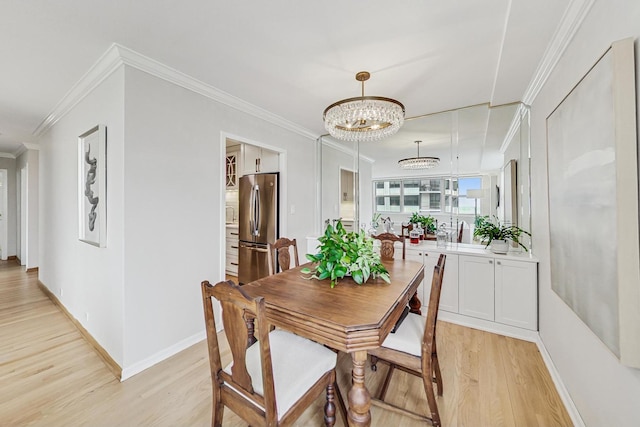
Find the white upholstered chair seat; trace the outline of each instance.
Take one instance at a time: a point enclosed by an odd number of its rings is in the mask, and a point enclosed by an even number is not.
[[[280,419],[303,394],[307,392],[325,373],[335,368],[337,360],[337,354],[321,345],[283,330],[273,330],[269,335],[276,401],[278,415]],[[246,351],[246,360],[247,370],[252,380],[252,385],[256,393],[264,396],[259,346],[257,342]],[[225,372],[231,374],[232,363],[223,368]]]
[[[426,319],[422,316],[414,313],[409,313],[396,331],[395,333],[390,333],[381,346],[384,347],[396,350],[416,356],[421,358],[421,352],[422,340],[424,332]]]

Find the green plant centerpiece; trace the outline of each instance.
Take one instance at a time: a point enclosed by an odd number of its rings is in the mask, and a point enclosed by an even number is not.
[[[481,242],[485,244],[487,248],[492,242],[497,240],[512,241],[519,245],[526,251],[529,251],[519,240],[521,235],[525,234],[531,237],[530,233],[514,225],[505,225],[500,223],[496,216],[492,222],[487,215],[476,218],[476,226],[473,235],[479,237]]]
[[[425,216],[418,213],[419,212],[414,212],[410,218],[408,222],[415,224],[419,224],[425,232],[431,234],[435,234],[436,230],[436,225],[435,218],[429,215]]]
[[[383,279],[386,283],[390,283],[389,274],[386,268],[381,262],[379,254],[374,251],[373,239],[366,234],[364,230],[357,232],[347,232],[340,220],[333,227],[330,223],[324,233],[319,239],[318,253],[314,255],[310,254],[306,255],[309,260],[316,263],[313,269],[305,267],[301,271],[305,274],[312,274],[310,278],[319,280],[330,279],[331,283],[331,288],[335,287],[339,279],[349,276],[359,285],[368,281],[370,277]]]

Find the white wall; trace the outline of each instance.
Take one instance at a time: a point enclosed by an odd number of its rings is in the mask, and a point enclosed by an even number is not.
[[[283,234],[301,241],[314,230],[315,186],[315,157],[314,140],[255,117],[137,69],[120,64],[109,69],[109,75],[60,116],[41,138],[40,169],[40,212],[47,213],[40,216],[40,279],[122,368],[123,380],[205,337],[199,284],[203,280],[217,281],[224,278],[222,251],[224,244],[224,165],[222,135],[226,133],[283,150],[282,159],[294,158],[292,162],[285,161],[281,173],[281,222]],[[99,248],[78,241],[77,137],[98,123],[107,127],[107,247]],[[112,66],[114,52],[111,48],[101,66]],[[37,166],[37,156],[27,160]]]
[[[124,277],[123,272],[124,248],[123,207],[124,87],[124,70],[119,68],[85,97],[43,135],[40,141],[40,257],[39,279],[61,302],[119,365],[124,363],[123,332]],[[98,124],[104,124],[107,129],[107,242],[105,248],[98,248],[78,240],[78,137]]]
[[[20,155],[16,160],[16,169],[18,174],[22,168],[27,167],[28,175],[27,179],[28,189],[28,198],[27,202],[28,210],[28,216],[27,223],[28,229],[27,234],[28,238],[27,245],[27,260],[26,269],[34,268],[39,266],[39,184],[39,150],[29,149]],[[14,234],[16,239],[20,238],[18,229]],[[17,186],[14,186],[13,192],[17,191]]]
[[[614,41],[632,36],[640,38],[640,3],[636,0],[597,0],[552,74],[532,105],[532,205],[533,245],[540,260],[539,269],[539,314],[541,338],[575,404],[587,426],[637,426],[640,421],[640,370],[623,366],[605,346],[559,297],[551,290],[550,277],[549,231],[546,156],[546,118],[565,96]],[[636,41],[636,70],[640,70],[640,57]],[[636,84],[640,89],[640,79]]]
[[[286,205],[280,207],[287,228],[281,233],[301,241],[313,231],[313,214],[315,195],[313,189],[314,142],[183,88],[127,66],[125,82],[125,130],[124,169],[125,243],[124,247],[125,313],[124,366],[133,372],[152,364],[191,343],[204,338],[204,326],[200,288],[201,280],[215,282],[224,278],[224,272],[219,268],[224,245],[223,188],[224,159],[220,145],[222,132],[285,150],[288,158],[296,159],[286,164],[285,182],[280,185],[286,192]],[[291,214],[290,205],[295,205],[295,213]]]

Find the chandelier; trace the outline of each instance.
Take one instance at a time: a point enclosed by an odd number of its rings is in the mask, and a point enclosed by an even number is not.
[[[419,148],[422,141],[414,141],[418,146],[418,153],[417,157],[406,158],[398,161],[399,166],[403,169],[427,169],[432,168],[438,166],[440,159],[437,157],[430,157],[420,156]]]
[[[370,78],[370,72],[363,71],[356,74],[356,80],[362,82],[362,93],[361,97],[350,98],[341,100],[327,107],[323,114],[326,130],[335,138],[342,140],[354,142],[367,142],[377,141],[396,133],[403,124],[405,111],[403,104],[393,99],[374,96],[364,96],[364,82]]]

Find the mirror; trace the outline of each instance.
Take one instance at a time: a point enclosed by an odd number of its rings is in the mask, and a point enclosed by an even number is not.
[[[463,222],[463,243],[479,244],[472,235],[476,218],[480,216],[497,216],[501,222],[510,222],[530,231],[529,146],[529,110],[521,102],[500,106],[479,105],[406,119],[404,125],[397,134],[382,141],[370,143],[347,143],[324,136],[319,139],[322,177],[321,217],[324,221],[342,217],[340,198],[340,178],[344,170],[354,172],[353,203],[354,227],[369,228],[374,212],[392,219],[394,231],[399,232],[402,223],[406,223],[414,212],[432,216],[441,224],[445,223],[450,230],[457,230]],[[400,169],[397,160],[418,156],[416,141],[420,141],[420,156],[438,157],[441,161],[434,168],[417,170]],[[524,244],[530,248],[530,240]]]

